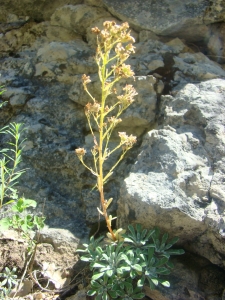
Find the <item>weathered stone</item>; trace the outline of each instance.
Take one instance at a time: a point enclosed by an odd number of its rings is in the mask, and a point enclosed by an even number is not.
[[[173,48],[174,49],[173,53],[180,54],[178,53],[186,52],[190,52],[190,49],[178,38],[174,38],[176,39],[173,39],[166,43],[166,45]]]
[[[159,40],[159,38],[156,34],[151,31],[147,30],[141,30],[139,34],[139,41],[142,42],[147,42],[149,40]]]
[[[7,101],[9,100],[10,105],[13,107],[21,106],[25,105],[26,102],[33,97],[32,91],[27,88],[10,88],[6,90],[3,96],[3,100]]]
[[[40,21],[49,20],[51,16],[56,9],[57,8],[62,6],[65,5],[65,0],[56,0],[52,2],[50,2],[47,0],[40,1],[36,0],[24,0],[17,2],[15,2],[13,6],[10,0],[1,0],[0,3],[1,8],[0,17],[0,21],[3,22],[7,22],[8,17],[7,16],[12,14],[16,15],[17,18],[21,18],[21,16],[24,18],[29,17],[34,20]],[[79,4],[83,2],[83,0],[68,0],[66,4],[70,4],[74,5]]]
[[[37,60],[35,76],[42,76],[54,78],[63,83],[70,84],[74,81],[74,74],[93,73],[97,71],[97,66],[91,55],[93,52],[87,46],[87,44],[80,40],[66,43],[58,42],[53,42],[46,44],[38,50],[37,55]]]
[[[85,36],[87,28],[92,24],[92,23],[100,18],[110,16],[108,12],[102,8],[95,7],[91,7],[87,5],[77,5],[75,6],[71,5],[67,5],[57,9],[54,13],[51,18],[51,23],[52,25],[64,27],[68,29],[73,30],[78,33]]]
[[[208,47],[210,53],[209,57],[213,60],[218,62],[219,63],[225,63],[225,23],[217,23],[219,24],[215,24],[211,25],[211,30],[210,37],[208,41],[207,47]]]
[[[158,286],[157,289],[153,290],[146,286],[144,289],[146,295],[152,299],[157,300],[171,300],[178,299],[182,300],[191,299],[212,299],[217,300],[222,299],[222,297],[224,286],[225,274],[223,270],[218,267],[214,265],[210,265],[209,261],[189,253],[186,253],[180,257],[172,258],[171,259],[175,266],[168,278],[170,282],[170,287],[166,288],[161,285]],[[214,286],[213,282],[216,283]]]
[[[144,138],[138,158],[121,190],[118,213],[119,226],[123,226],[131,222],[141,223],[146,227],[160,226],[164,230],[180,237],[180,243],[192,251],[207,258],[213,263],[225,267],[222,257],[224,253],[224,214],[219,212],[224,211],[224,188],[222,184],[225,177],[224,166],[224,147],[225,143],[224,136],[224,96],[225,80],[216,79],[198,84],[187,84],[177,94],[174,98],[170,96],[164,97],[161,121],[165,129],[157,129],[150,132]]]
[[[217,64],[213,62],[200,52],[195,54],[187,53],[182,53],[175,57],[174,58],[175,63],[173,67],[179,69],[185,76],[193,78],[196,80],[207,80],[216,78],[225,77],[225,73],[223,69]],[[177,73],[178,77],[175,75],[174,79],[178,81],[182,78],[179,79],[179,73]]]
[[[77,248],[79,243],[79,239],[74,236],[70,231],[63,229],[61,229],[49,228],[46,227],[40,231],[39,236],[39,241],[42,243],[47,243],[53,245],[54,249],[54,251],[62,254],[65,253],[70,253],[75,254]]]
[[[193,3],[193,1],[178,2],[175,6],[173,1],[167,0],[156,2],[148,0],[139,1],[135,0],[121,3],[119,0],[112,1],[108,0],[103,0],[103,2],[111,13],[120,19],[128,21],[132,26],[138,30],[149,30],[160,35],[171,35],[175,34],[179,37],[188,38],[190,35],[185,36],[188,27],[191,27],[191,38],[193,40],[197,30],[197,35],[199,38],[199,25],[201,25],[208,30],[204,24],[205,22],[210,23],[222,21],[224,20],[224,14],[225,8],[222,0],[219,0],[208,3],[203,0]],[[202,38],[204,38],[204,34],[203,32]]]
[[[101,0],[84,0],[84,4],[92,6],[97,6],[102,7],[103,5],[103,1]]]

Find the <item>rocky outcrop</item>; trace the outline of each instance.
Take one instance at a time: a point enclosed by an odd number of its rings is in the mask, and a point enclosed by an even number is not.
[[[224,13],[225,11],[224,2],[221,0],[214,1],[209,3],[202,0],[197,2],[195,1],[180,1],[175,4],[172,0],[156,1],[144,0],[142,1],[134,0],[122,3],[118,0],[113,1],[107,0],[102,0],[112,14],[120,19],[128,21],[131,25],[139,31],[142,30],[148,30],[154,32],[155,34],[167,36],[175,35],[186,39],[187,38],[193,41],[200,38],[198,36],[205,36],[208,32],[207,24],[224,21]]]
[[[132,168],[130,175],[126,178],[122,189],[118,212],[121,225],[134,221],[143,223],[147,227],[152,227],[159,224],[164,230],[180,237],[180,242],[191,251],[199,254],[207,258],[216,264],[223,266],[224,244],[224,219],[225,191],[223,181],[225,175],[223,166],[224,162],[224,148],[225,144],[224,133],[224,100],[225,80],[217,79],[196,84],[187,84],[174,96],[163,96],[160,119],[162,129],[156,129],[151,131],[145,136],[136,162]]]
[[[21,178],[19,189],[23,194],[38,201],[38,211],[44,209],[47,224],[51,227],[68,229],[79,239],[85,240],[94,229],[89,228],[98,221],[98,194],[91,190],[95,178],[84,169],[74,154],[75,148],[84,146],[87,150],[87,160],[91,159],[92,140],[84,114],[84,105],[90,100],[83,90],[81,79],[83,72],[91,76],[90,90],[97,100],[100,94],[96,63],[93,58],[95,51],[95,40],[90,31],[91,26],[101,26],[105,20],[130,21],[132,33],[136,40],[136,51],[128,61],[136,73],[135,80],[128,81],[139,91],[136,100],[122,116],[123,121],[113,135],[112,146],[118,142],[117,131],[124,131],[138,136],[138,143],[116,170],[106,187],[106,198],[115,198],[110,212],[116,213],[118,200],[118,225],[125,226],[131,222],[139,222],[148,227],[157,225],[171,234],[180,236],[180,243],[185,249],[203,257],[210,266],[214,264],[224,269],[224,205],[225,197],[224,180],[225,176],[224,161],[224,97],[225,93],[224,48],[224,8],[223,1],[180,2],[175,5],[169,0],[158,2],[148,0],[123,2],[103,0],[68,1],[56,0],[51,2],[22,0],[12,6],[9,1],[0,1],[1,7],[0,61],[1,65],[0,86],[5,84],[7,91],[1,96],[5,102],[0,115],[0,127],[11,122],[24,122],[23,137],[26,137],[22,167],[29,169]],[[194,292],[187,284],[188,294],[196,293],[202,297],[207,296],[197,284]],[[116,156],[106,161],[106,170],[116,161]],[[119,92],[128,80],[117,85]],[[181,299],[187,299],[181,294]]]

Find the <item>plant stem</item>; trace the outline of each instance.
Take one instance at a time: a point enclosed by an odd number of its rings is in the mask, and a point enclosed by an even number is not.
[[[103,172],[103,165],[104,161],[103,152],[103,148],[104,136],[103,131],[104,125],[103,127],[104,121],[105,100],[107,96],[106,87],[105,89],[106,83],[106,65],[108,53],[106,53],[103,57],[102,72],[101,76],[102,80],[102,89],[101,110],[100,116],[99,133],[99,168],[98,185],[98,189],[100,194],[100,198],[102,209],[102,211],[106,221],[107,227],[112,236],[112,237],[116,242],[116,238],[113,232],[109,218],[107,213],[107,209],[105,204],[104,193]]]

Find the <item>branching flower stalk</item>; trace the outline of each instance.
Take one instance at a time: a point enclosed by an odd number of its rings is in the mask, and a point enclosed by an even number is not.
[[[81,163],[97,177],[97,187],[100,194],[101,206],[98,210],[105,218],[110,237],[115,241],[118,239],[118,234],[112,230],[111,222],[114,218],[106,212],[113,199],[106,200],[104,196],[104,185],[112,174],[114,169],[124,157],[127,151],[133,146],[136,141],[136,137],[132,135],[128,136],[125,132],[119,132],[120,142],[114,149],[109,149],[109,144],[110,138],[114,129],[122,120],[120,116],[127,107],[134,101],[134,97],[137,93],[133,86],[128,83],[123,89],[123,94],[117,96],[117,91],[114,86],[120,79],[125,78],[133,77],[134,74],[130,66],[124,63],[134,51],[133,43],[136,41],[130,34],[128,22],[118,25],[114,22],[107,21],[103,23],[104,29],[102,30],[96,27],[92,28],[92,32],[97,35],[97,47],[95,59],[98,66],[98,73],[101,84],[101,99],[99,103],[88,90],[87,84],[91,82],[90,77],[84,74],[82,78],[84,89],[88,94],[93,102],[87,103],[85,107],[85,112],[91,133],[93,137],[94,145],[92,149],[92,153],[94,162],[94,168],[87,166],[83,159],[86,152],[85,148],[78,148],[75,151]],[[123,149],[117,161],[112,167],[107,174],[104,174],[104,161],[112,154],[121,148]],[[107,103],[107,97],[112,94],[116,94],[117,102],[108,107]],[[93,120],[97,127],[100,134],[96,135],[93,128]]]

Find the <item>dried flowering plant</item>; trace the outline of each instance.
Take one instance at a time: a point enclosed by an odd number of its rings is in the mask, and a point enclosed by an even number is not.
[[[98,66],[98,73],[101,84],[101,98],[98,102],[89,91],[87,86],[91,81],[90,77],[84,74],[82,78],[84,90],[87,92],[91,99],[91,102],[87,103],[85,107],[85,112],[91,133],[93,137],[94,145],[91,151],[93,156],[94,163],[94,167],[90,167],[84,162],[84,158],[86,151],[84,148],[78,148],[75,151],[81,163],[97,177],[97,183],[96,185],[100,195],[101,208],[98,208],[99,213],[105,217],[108,230],[108,237],[115,242],[119,239],[120,234],[124,232],[120,229],[113,232],[111,222],[114,218],[106,212],[113,199],[106,200],[104,196],[104,185],[112,174],[114,169],[124,157],[127,151],[133,146],[136,141],[136,137],[132,135],[128,136],[125,132],[119,132],[120,142],[114,149],[109,149],[109,144],[110,138],[114,129],[122,120],[120,116],[127,107],[132,103],[137,92],[132,85],[128,84],[123,88],[123,94],[117,96],[117,91],[114,86],[120,79],[125,78],[133,77],[134,73],[131,69],[130,65],[126,65],[125,62],[134,50],[133,44],[135,40],[130,34],[128,22],[118,25],[112,21],[107,21],[103,23],[104,29],[102,30],[96,27],[92,28],[92,32],[97,35],[97,47],[95,59]],[[113,153],[118,149],[122,150],[118,159],[108,172],[104,175],[104,161]],[[110,107],[107,103],[107,97],[112,94],[115,94],[117,100]],[[97,125],[99,133],[95,134],[92,123]]]

